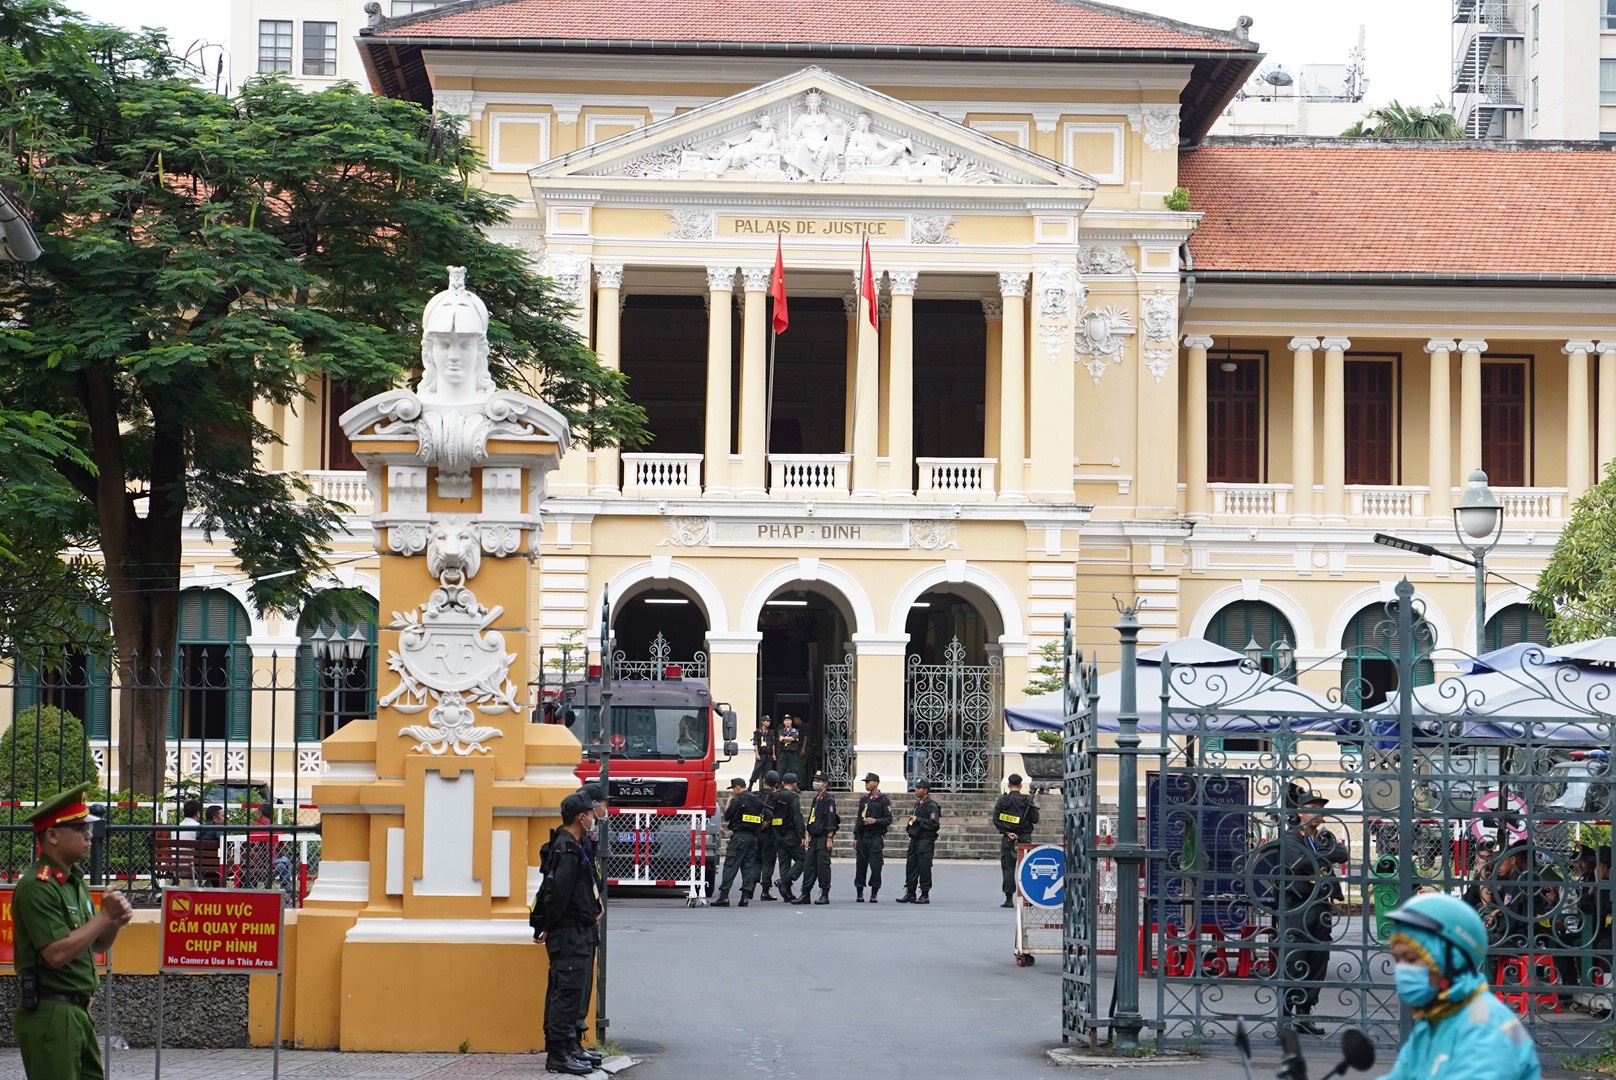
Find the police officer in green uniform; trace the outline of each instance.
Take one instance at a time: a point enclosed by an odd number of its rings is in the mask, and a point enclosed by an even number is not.
[[[916,804],[911,810],[906,827],[909,842],[906,861],[905,892],[897,903],[929,904],[929,892],[932,886],[932,868],[935,845],[940,826],[941,807],[929,796],[929,781],[922,779],[915,783]]]
[[[20,878],[12,901],[15,926],[15,966],[19,979],[19,1002],[13,1020],[26,1075],[34,1080],[102,1080],[105,1071],[88,1007],[99,983],[92,954],[108,949],[133,913],[130,903],[117,891],[106,892],[99,913],[95,910],[78,864],[90,853],[92,820],[83,798],[92,784],[83,783],[42,803],[26,820],[33,825],[41,855]]]
[[[992,823],[1001,835],[1000,851],[1001,855],[1002,889],[1005,898],[1001,907],[1012,908],[1016,887],[1017,844],[1030,843],[1031,830],[1039,821],[1038,811],[1031,798],[1020,791],[1023,779],[1019,774],[1012,773],[1007,778],[1008,791],[1000,796],[992,809]]]
[[[729,907],[728,896],[738,869],[742,878],[740,897],[737,906],[747,907],[756,884],[759,870],[758,836],[765,826],[767,813],[763,799],[747,790],[746,782],[738,777],[731,780],[731,797],[725,811],[725,827],[730,833],[718,895],[711,907]]]
[[[784,775],[782,784],[775,796],[774,825],[776,850],[780,874],[776,882],[782,898],[788,903],[797,901],[792,888],[804,871],[806,858],[803,842],[805,835],[805,823],[801,807],[797,773],[789,772]]]
[[[771,768],[764,774],[759,795],[765,810],[763,826],[758,833],[760,860],[759,882],[761,886],[760,901],[775,901],[776,897],[770,891],[774,878],[774,871],[778,850],[776,829],[780,824],[778,799],[779,801],[780,774]]]

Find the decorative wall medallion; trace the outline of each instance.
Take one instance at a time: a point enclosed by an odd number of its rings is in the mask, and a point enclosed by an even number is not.
[[[1120,364],[1126,341],[1125,331],[1132,333],[1132,318],[1127,310],[1112,306],[1096,309],[1086,309],[1079,318],[1074,336],[1074,347],[1077,355],[1087,357],[1084,364],[1097,386],[1108,364]]]
[[[957,525],[954,521],[931,520],[910,520],[910,539],[913,547],[926,550],[959,549],[960,545],[957,540]]]
[[[1079,248],[1079,265],[1083,273],[1106,276],[1130,274],[1136,271],[1135,261],[1121,245],[1096,245]]]
[[[482,552],[478,525],[467,515],[445,515],[431,523],[426,554],[428,572],[440,580],[462,584],[474,577],[480,568]]]
[[[481,546],[483,551],[496,557],[507,557],[512,555],[521,547],[523,530],[504,523],[484,523],[481,528]]]
[[[1176,106],[1146,106],[1143,111],[1145,145],[1153,151],[1164,151],[1176,148],[1178,144],[1178,129],[1179,111]]]
[[[1176,341],[1176,306],[1177,296],[1159,288],[1154,294],[1146,297],[1142,302],[1141,315],[1146,339],[1154,341]]]
[[[1039,339],[1048,360],[1053,363],[1061,358],[1066,340],[1069,335],[1069,328],[1064,323],[1045,325],[1039,329]]]
[[[1037,315],[1047,318],[1069,318],[1073,299],[1080,308],[1088,291],[1078,278],[1074,265],[1053,262],[1039,272],[1037,284]]]
[[[713,238],[715,229],[715,215],[712,211],[681,209],[669,210],[667,214],[674,227],[666,234],[666,238],[673,239],[704,240]]]
[[[428,529],[426,523],[409,522],[392,523],[388,528],[388,542],[390,550],[400,555],[409,556],[419,555],[426,549]]]
[[[555,283],[558,294],[561,298],[575,305],[582,305],[589,280],[589,268],[587,262],[578,254],[571,252],[552,253],[548,258],[548,275]]]
[[[669,536],[658,542],[658,546],[675,546],[679,547],[704,546],[710,542],[711,520],[705,517],[670,517],[663,520],[669,532]]]
[[[911,244],[934,245],[950,245],[957,244],[958,240],[948,234],[957,221],[954,217],[946,215],[914,215],[909,218]]]
[[[1144,356],[1146,368],[1153,378],[1156,385],[1160,386],[1171,362],[1172,350],[1168,349],[1153,348],[1145,350]]]

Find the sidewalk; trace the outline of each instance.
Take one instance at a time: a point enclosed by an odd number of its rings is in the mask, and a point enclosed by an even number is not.
[[[343,1053],[328,1051],[281,1050],[279,1075],[290,1078],[362,1080],[537,1080],[553,1076],[544,1070],[544,1055]],[[162,1056],[162,1080],[269,1080],[272,1074],[272,1051],[267,1049],[165,1050]],[[109,1080],[150,1080],[155,1074],[154,1052],[148,1048],[114,1052],[107,1071]],[[19,1053],[14,1048],[0,1049],[0,1080],[25,1080]]]

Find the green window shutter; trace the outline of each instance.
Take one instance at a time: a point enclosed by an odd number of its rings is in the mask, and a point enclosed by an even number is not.
[[[232,645],[229,657],[230,678],[227,692],[229,696],[227,738],[245,740],[251,738],[252,684],[252,650],[244,643]]]
[[[88,676],[86,734],[89,739],[110,739],[111,667],[111,658],[101,654],[91,654],[86,665]]]
[[[295,716],[295,740],[300,741],[316,741],[318,737],[318,727],[320,680],[320,666],[306,635],[300,627],[300,633],[304,638],[298,649],[296,665]]]
[[[19,668],[14,696],[14,717],[28,709],[37,706],[40,700],[39,673],[37,668],[30,667],[25,669]]]

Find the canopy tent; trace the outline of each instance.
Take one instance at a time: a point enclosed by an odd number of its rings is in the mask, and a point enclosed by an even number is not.
[[[1204,729],[1222,734],[1276,733],[1285,728],[1297,732],[1336,731],[1340,724],[1334,717],[1314,715],[1341,711],[1339,704],[1251,666],[1241,654],[1204,639],[1188,637],[1138,653],[1136,667],[1139,732],[1162,732],[1162,672],[1164,661],[1172,663],[1168,708],[1173,714],[1172,732],[1189,735],[1200,730],[1200,712],[1209,710]],[[1057,690],[1004,708],[1005,721],[1013,731],[1061,730],[1064,717],[1063,691]],[[1123,672],[1119,669],[1099,677],[1097,731],[1118,732]]]

